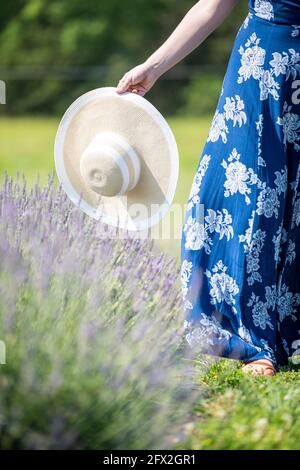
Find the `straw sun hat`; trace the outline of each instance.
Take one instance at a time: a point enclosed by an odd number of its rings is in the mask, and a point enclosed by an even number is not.
[[[69,198],[82,210],[90,216],[111,225],[132,231],[145,230],[156,224],[167,214],[173,200],[177,184],[179,167],[178,150],[174,136],[167,122],[157,109],[143,97],[130,92],[118,94],[113,86],[93,90],[79,97],[66,111],[60,123],[55,140],[55,164],[58,177]]]

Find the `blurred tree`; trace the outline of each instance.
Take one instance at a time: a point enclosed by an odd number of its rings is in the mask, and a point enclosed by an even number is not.
[[[0,2],[0,78],[5,79],[7,83],[7,105],[4,112],[15,113],[39,112],[44,113],[61,113],[78,95],[93,88],[101,86],[116,86],[119,79],[128,69],[145,60],[170,34],[195,1],[191,0],[130,0],[84,0],[61,1],[57,0],[16,0],[12,2]],[[183,64],[226,64],[235,33],[245,13],[246,2],[240,2],[230,17],[203,45],[184,60]],[[183,88],[190,82],[189,77],[184,77],[182,81],[171,80],[172,76],[169,71],[163,79],[169,79],[158,82],[149,93],[149,97],[161,110],[174,111],[184,102]]]

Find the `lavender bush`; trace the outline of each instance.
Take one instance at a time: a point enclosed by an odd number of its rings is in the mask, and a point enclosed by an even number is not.
[[[31,190],[27,190],[25,178],[12,180],[6,176],[0,195],[0,339],[6,343],[6,365],[0,366],[0,448],[45,449],[140,449],[167,448],[176,440],[181,424],[188,420],[197,394],[194,390],[190,364],[180,332],[183,319],[178,263],[168,255],[157,252],[152,240],[142,240],[128,233],[124,238],[115,238],[112,229],[87,217],[71,204],[61,188],[55,186],[52,175],[44,188],[37,183]]]

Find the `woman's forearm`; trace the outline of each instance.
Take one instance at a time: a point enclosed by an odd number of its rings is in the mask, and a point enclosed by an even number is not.
[[[167,71],[189,54],[204,41],[211,32],[215,30],[220,23],[225,19],[238,0],[201,0],[191,8],[166,41],[147,59],[146,63],[150,64],[159,76]]]

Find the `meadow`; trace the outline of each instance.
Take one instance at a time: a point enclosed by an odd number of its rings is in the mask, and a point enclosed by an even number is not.
[[[0,185],[6,172],[11,176],[15,176],[17,171],[26,175],[27,183],[30,188],[36,182],[38,174],[41,186],[47,182],[48,174],[54,171],[54,161],[53,148],[55,136],[59,122],[59,118],[31,118],[2,118],[0,120]],[[192,183],[193,175],[195,173],[202,150],[203,145],[208,133],[211,116],[196,118],[175,117],[166,118],[174,133],[178,146],[180,161],[180,170],[177,188],[173,204],[179,204],[183,207],[187,200]],[[158,239],[154,242],[165,251],[178,257],[180,253],[180,240],[178,236],[167,239]],[[176,230],[180,237],[180,228]],[[57,183],[56,177],[53,182]]]
[[[101,227],[76,210],[48,175],[53,169],[53,143],[58,123],[56,118],[1,118],[0,123],[0,340],[6,341],[7,363],[0,366],[0,448],[153,449],[300,449],[300,406],[299,367],[296,363],[281,369],[275,378],[254,378],[244,375],[236,361],[214,359],[203,356],[192,357],[181,337],[182,311],[179,277],[180,270],[178,244],[160,245],[165,251],[158,250],[150,240],[139,241],[131,237],[118,240],[102,236]],[[175,201],[184,205],[208,130],[210,120],[209,116],[200,118],[168,118],[178,143],[180,155],[180,176]],[[25,174],[27,185],[15,176],[17,171]],[[12,177],[4,178],[4,170]],[[41,178],[36,185],[37,172]]]
[[[28,185],[32,186],[36,180],[39,173],[41,185],[47,182],[48,173],[54,171],[54,160],[53,149],[55,136],[59,122],[59,118],[23,117],[15,118],[0,117],[0,139],[1,143],[0,152],[0,181],[3,181],[3,174],[5,170],[10,176],[15,176],[17,170],[26,175]],[[211,116],[196,118],[177,117],[166,118],[173,131],[177,141],[180,159],[180,173],[175,201],[183,203],[187,197],[192,183],[192,177],[197,165],[203,145],[208,133]]]

